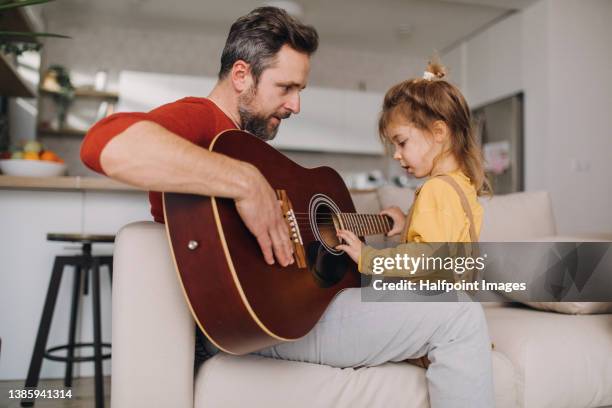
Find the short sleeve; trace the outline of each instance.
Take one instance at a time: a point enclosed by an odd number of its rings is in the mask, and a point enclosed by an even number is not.
[[[134,124],[141,121],[151,121],[184,138],[203,147],[207,147],[210,139],[208,135],[215,132],[216,124],[216,119],[209,102],[201,98],[185,98],[178,101],[161,106],[147,113],[134,112],[130,113],[116,113],[96,123],[87,133],[81,146],[81,159],[89,168],[104,175],[100,162],[101,153],[108,142]]]

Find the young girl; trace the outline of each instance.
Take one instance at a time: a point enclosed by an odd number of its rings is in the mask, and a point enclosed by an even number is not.
[[[364,245],[352,231],[339,230],[338,235],[344,242],[336,248],[346,252],[359,266],[359,271],[364,274],[373,274],[373,259],[381,257],[394,257],[408,253],[420,257],[424,248],[414,243],[428,243],[477,242],[484,212],[476,197],[491,191],[484,174],[482,155],[472,132],[470,111],[462,94],[456,87],[445,80],[446,70],[438,63],[430,63],[422,78],[408,80],[395,85],[386,93],[379,122],[380,139],[393,145],[395,150],[393,157],[409,173],[418,178],[429,178],[416,192],[414,201],[407,217],[398,207],[392,207],[381,212],[391,217],[394,223],[389,236],[402,233],[402,244],[395,248],[379,250]],[[395,267],[384,269],[384,276],[408,276],[411,272]]]

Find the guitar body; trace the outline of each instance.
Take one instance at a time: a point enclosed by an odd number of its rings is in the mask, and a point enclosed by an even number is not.
[[[220,134],[211,142],[210,150],[253,164],[258,168],[274,189],[284,190],[291,201],[298,225],[306,261],[306,267],[300,267],[295,263],[287,267],[266,264],[256,239],[245,226],[238,214],[232,199],[173,193],[164,193],[164,209],[167,231],[176,267],[185,295],[197,324],[217,347],[231,354],[245,354],[286,341],[296,340],[305,335],[312,329],[338,292],[349,287],[360,287],[360,275],[355,265],[348,256],[333,249],[337,241],[331,219],[332,212],[354,212],[354,207],[348,190],[338,173],[327,167],[305,169],[292,161],[264,142],[245,132],[231,129]]]

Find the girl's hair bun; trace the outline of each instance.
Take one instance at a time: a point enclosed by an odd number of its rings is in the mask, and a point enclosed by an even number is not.
[[[427,69],[426,67],[425,73],[430,75],[426,75],[427,79],[433,79],[442,80],[446,79],[447,74],[447,70],[445,66],[441,64],[439,59],[436,55],[432,60],[428,62]]]

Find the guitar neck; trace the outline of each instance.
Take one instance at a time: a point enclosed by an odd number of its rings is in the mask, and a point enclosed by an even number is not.
[[[342,228],[351,231],[357,235],[362,237],[371,235],[386,234],[390,231],[393,225],[392,219],[386,215],[353,213],[338,213],[336,215],[339,223]]]

